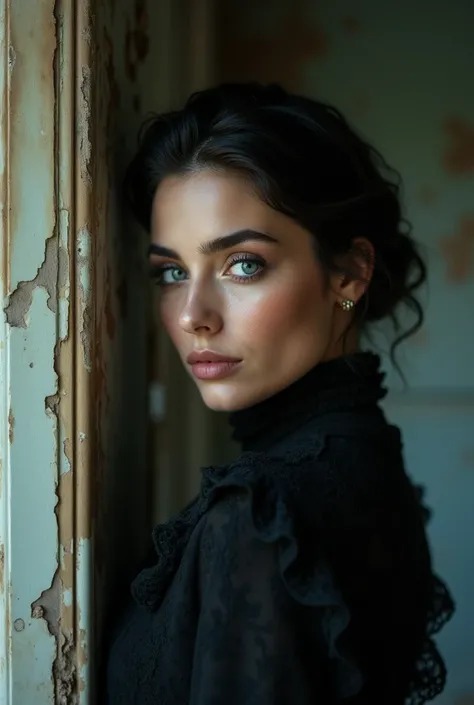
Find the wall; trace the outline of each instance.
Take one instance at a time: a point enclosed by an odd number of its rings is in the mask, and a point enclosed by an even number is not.
[[[386,405],[389,416],[403,427],[408,468],[414,478],[427,486],[427,501],[434,510],[430,533],[436,568],[449,582],[458,604],[458,613],[438,639],[450,669],[448,688],[438,703],[466,703],[474,701],[474,635],[469,625],[474,625],[474,569],[469,537],[474,534],[472,499],[474,495],[474,365],[474,327],[472,309],[474,302],[474,93],[470,85],[474,69],[474,45],[472,41],[474,5],[464,0],[434,3],[420,2],[377,3],[372,0],[339,0],[314,2],[310,0],[227,0],[219,5],[217,66],[220,80],[256,79],[282,82],[286,87],[334,103],[404,176],[407,212],[429,263],[430,281],[425,295],[426,323],[423,330],[403,348],[398,358],[410,386],[405,393],[396,373],[385,360],[391,392]],[[387,350],[386,329],[375,334],[375,342]]]
[[[83,120],[75,121],[74,104],[83,105],[87,88],[88,44],[73,31],[86,32],[90,23],[86,3],[76,16],[71,6],[43,0],[34,4],[20,0],[0,3],[1,149],[1,283],[3,311],[0,333],[0,527],[2,564],[0,578],[0,702],[17,705],[84,702],[88,695],[88,635],[84,629],[88,622],[89,564],[91,552],[90,522],[81,507],[88,507],[87,478],[88,427],[83,415],[86,395],[76,391],[88,382],[80,341],[88,337],[74,312],[85,300],[75,275],[82,260],[75,241],[85,227],[84,210],[74,208],[78,199],[87,202],[88,185],[85,173],[76,173],[76,161],[86,168],[88,160]],[[76,60],[86,73],[76,74]]]
[[[149,295],[143,241],[122,212],[121,175],[132,149],[141,111],[164,95],[167,102],[173,77],[157,43],[151,52],[148,33],[166,32],[166,2],[149,11],[144,1],[101,0],[92,4],[45,0],[0,0],[0,287],[3,295],[0,334],[0,703],[7,705],[82,705],[96,701],[95,674],[102,671],[103,630],[146,547],[151,525],[147,431]]]

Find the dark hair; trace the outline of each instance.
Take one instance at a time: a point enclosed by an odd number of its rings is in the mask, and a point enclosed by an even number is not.
[[[421,327],[423,320],[423,310],[414,293],[426,279],[426,268],[410,235],[410,224],[403,218],[400,200],[400,179],[376,150],[356,134],[338,110],[321,102],[290,94],[279,86],[245,83],[221,85],[192,95],[183,109],[154,117],[143,126],[138,151],[129,167],[126,178],[126,192],[134,214],[145,228],[149,230],[153,199],[158,185],[167,175],[192,172],[207,168],[240,172],[251,182],[262,199],[275,209],[291,217],[314,235],[317,254],[326,271],[341,271],[341,258],[352,251],[354,238],[363,237],[371,242],[375,253],[373,276],[365,294],[358,303],[354,320],[359,325],[391,317],[398,335],[391,350]],[[405,304],[415,313],[415,323],[401,333],[396,311],[400,302]]]

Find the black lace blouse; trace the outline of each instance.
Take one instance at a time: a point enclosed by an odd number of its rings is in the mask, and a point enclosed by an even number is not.
[[[155,558],[132,583],[133,603],[119,625],[109,658],[107,679],[108,705],[325,705],[342,702],[352,705],[419,705],[442,691],[447,673],[431,637],[451,615],[454,607],[445,586],[433,575],[424,526],[427,513],[420,503],[420,492],[411,484],[404,470],[399,431],[387,423],[377,403],[384,396],[378,358],[369,352],[321,364],[281,393],[231,417],[235,438],[243,444],[242,456],[230,466],[204,468],[200,496],[180,514],[153,531]]]

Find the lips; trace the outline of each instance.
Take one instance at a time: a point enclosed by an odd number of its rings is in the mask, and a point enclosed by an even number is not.
[[[211,351],[194,351],[187,357],[187,361],[191,368],[192,373],[194,377],[200,380],[209,382],[213,381],[222,380],[235,374],[241,367],[242,360],[218,354]]]
[[[240,359],[228,356],[218,354],[211,351],[193,351],[187,358],[187,363],[191,365],[202,363],[236,363],[241,361]]]

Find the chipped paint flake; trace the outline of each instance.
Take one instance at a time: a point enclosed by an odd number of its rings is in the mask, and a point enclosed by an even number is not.
[[[15,291],[9,296],[7,305],[4,310],[8,324],[14,327],[26,328],[28,324],[28,315],[32,301],[33,292],[36,287],[42,287],[47,291],[48,295],[47,305],[51,312],[57,313],[57,295],[58,285],[59,263],[58,241],[56,236],[52,236],[46,242],[44,259],[38,270],[34,280],[20,282]]]
[[[92,321],[90,296],[91,286],[89,267],[90,267],[91,249],[91,237],[87,227],[82,227],[77,236],[77,244],[76,248],[80,297],[79,306],[79,314],[81,323],[80,332],[84,365],[86,369],[90,372],[92,368],[91,345]]]
[[[89,66],[82,66],[82,77],[80,89],[81,103],[78,115],[79,124],[80,146],[80,165],[81,177],[88,187],[92,187],[92,180],[90,172],[90,163],[92,148],[90,134],[91,96],[91,70]]]

